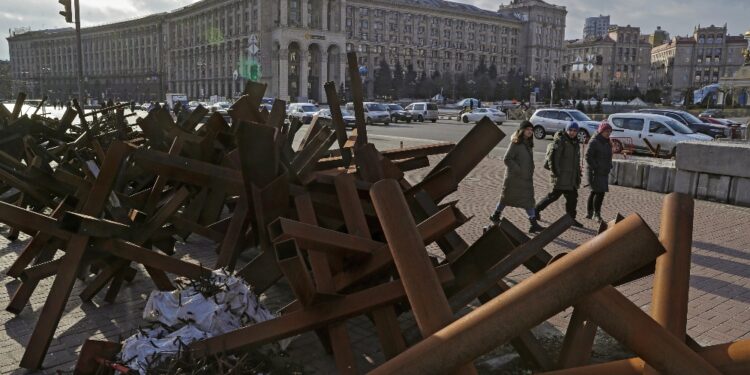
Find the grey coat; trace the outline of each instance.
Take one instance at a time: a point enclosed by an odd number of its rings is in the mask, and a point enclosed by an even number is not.
[[[517,207],[527,209],[534,208],[535,204],[533,178],[534,168],[533,153],[531,147],[523,141],[519,143],[511,143],[504,157],[504,163],[506,167],[501,196],[500,203],[511,207]]]
[[[589,188],[594,192],[608,192],[608,181],[610,172],[612,168],[612,149],[609,140],[600,135],[596,135],[589,144],[586,154],[586,160],[588,168],[588,176]]]
[[[567,191],[577,190],[580,185],[581,181],[580,147],[577,138],[570,138],[563,130],[555,134],[553,142],[553,149],[551,157],[551,182],[553,189]]]

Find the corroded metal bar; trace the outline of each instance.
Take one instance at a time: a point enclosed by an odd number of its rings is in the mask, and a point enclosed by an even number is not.
[[[371,197],[385,236],[388,242],[394,262],[404,285],[405,290],[416,321],[423,336],[426,337],[433,334],[453,321],[453,314],[424,246],[423,242],[402,192],[401,188],[395,180],[381,180],[374,184],[371,190]],[[469,360],[461,367],[456,366],[457,372],[467,374],[476,373],[475,369]]]
[[[521,333],[538,324],[596,290],[611,283],[631,271],[654,259],[664,251],[656,236],[640,217],[632,215],[613,228],[585,243],[567,256],[541,270],[504,293],[415,345],[403,353],[374,370],[372,374],[446,373],[509,341]],[[587,272],[593,268],[599,272]]]
[[[750,340],[745,339],[735,342],[716,345],[703,348],[696,350],[697,354],[719,370],[723,375],[747,375],[750,371]],[[538,375],[599,375],[603,374],[610,375],[637,375],[641,374],[646,364],[641,358],[631,358],[629,359],[621,360],[598,364],[542,373]]]
[[[190,349],[195,350],[195,354],[208,356],[223,352],[230,352],[263,344],[329,325],[367,312],[382,306],[390,305],[396,302],[403,300],[406,296],[402,283],[397,280],[347,295],[339,299],[319,303],[304,309],[294,311],[274,319],[249,326],[218,336],[191,344]],[[451,272],[445,267],[440,267],[437,272],[440,282],[446,282],[452,280]]]
[[[720,372],[689,348],[686,344],[657,323],[632,302],[611,286],[606,286],[585,298],[575,305],[583,313],[604,330],[644,359],[647,363],[665,374],[680,375],[720,375]],[[572,254],[568,255],[555,263],[560,262]],[[605,232],[613,231],[616,227]]]

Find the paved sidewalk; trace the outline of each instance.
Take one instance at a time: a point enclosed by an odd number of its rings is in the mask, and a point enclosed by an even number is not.
[[[702,345],[717,344],[733,340],[750,338],[750,209],[696,200],[688,328],[688,333]],[[115,304],[108,304],[98,295],[92,303],[82,303],[77,297],[84,284],[77,283],[45,362],[46,370],[39,373],[53,373],[55,369],[69,370],[74,366],[80,346],[90,336],[101,339],[117,340],[130,334],[141,322],[141,313],[147,297],[153,286],[141,270],[134,282],[123,288]],[[459,199],[459,208],[467,215],[474,215],[474,219],[459,229],[459,233],[469,244],[479,237],[498,196],[504,170],[500,151],[495,151],[472,172],[449,200]],[[52,281],[48,279],[42,282],[31,300],[31,305],[18,316],[0,310],[0,373],[28,373],[17,367]],[[662,194],[613,186],[605,200],[603,214],[607,219],[619,212],[623,214],[639,213],[654,230],[658,231]],[[348,322],[349,332],[359,363],[360,373],[372,369],[384,361],[372,325],[366,317],[359,317]],[[335,373],[335,366],[312,334],[298,336],[288,350],[289,354],[312,373]],[[178,244],[178,255],[211,266],[215,261],[214,243],[193,235],[186,244]],[[571,250],[595,235],[595,224],[578,216],[588,228],[569,230],[546,249],[554,254]],[[651,295],[651,277],[619,287],[621,291],[642,308],[648,311]],[[12,244],[0,236],[0,270],[6,270],[27,241],[27,236]],[[534,332],[559,337],[565,328],[572,309],[567,309]],[[266,304],[274,308],[282,306],[292,298],[288,288],[282,283],[270,290],[265,297]],[[400,319],[408,341],[413,342],[420,338],[412,319],[407,314]],[[538,166],[535,177],[537,199],[548,191],[546,171]],[[0,304],[4,307],[18,284],[14,279],[2,278],[6,291],[0,294]],[[527,223],[522,210],[510,208],[505,213],[507,218],[525,230]],[[544,213],[545,224],[563,214],[563,200],[551,205]],[[400,140],[372,138],[380,149],[400,147]],[[514,357],[506,347],[497,351],[495,358],[486,362],[503,362],[507,356]],[[511,281],[520,281],[530,274],[520,269],[511,275]],[[580,191],[579,212],[584,212],[588,191]],[[428,169],[408,173],[408,178],[418,182]],[[0,225],[0,234],[7,234],[7,227]],[[606,336],[600,335],[597,340],[607,340]],[[438,158],[430,158],[433,166]],[[405,142],[405,148],[415,143]],[[429,251],[438,251],[432,245]]]

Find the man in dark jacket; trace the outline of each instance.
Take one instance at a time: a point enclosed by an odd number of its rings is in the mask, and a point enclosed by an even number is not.
[[[598,222],[602,222],[601,213],[601,209],[606,192],[608,192],[608,182],[610,171],[612,168],[612,150],[609,138],[612,132],[612,127],[606,123],[602,123],[599,127],[596,135],[589,144],[586,154],[586,161],[588,168],[588,179],[591,192],[588,199],[587,212],[587,218],[592,219]]]
[[[551,204],[558,200],[561,196],[565,196],[566,204],[566,213],[574,219],[576,218],[576,211],[578,195],[578,191],[581,181],[580,146],[577,136],[579,128],[578,123],[572,122],[566,126],[566,131],[561,131],[555,134],[548,165],[551,172],[551,182],[553,189],[549,194],[536,205],[537,219],[541,217],[540,213]],[[578,227],[584,227],[580,222],[575,221],[573,226]]]

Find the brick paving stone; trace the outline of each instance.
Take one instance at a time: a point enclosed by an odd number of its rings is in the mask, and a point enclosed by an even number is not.
[[[691,272],[687,332],[702,345],[711,345],[733,340],[750,338],[750,247],[750,235],[747,224],[750,209],[697,200],[695,206],[694,243]],[[142,310],[149,293],[155,288],[139,266],[138,275],[133,283],[125,285],[115,304],[106,304],[99,295],[90,303],[82,303],[78,297],[85,284],[77,282],[51,346],[44,370],[30,373],[53,373],[57,370],[71,370],[85,337],[114,340],[130,335],[141,322]],[[456,231],[470,244],[478,238],[496,203],[503,176],[502,150],[493,150],[490,156],[480,163],[448,200],[459,200],[458,208],[473,219]],[[0,310],[0,373],[28,373],[18,369],[18,364],[52,282],[51,278],[41,282],[28,307],[18,316]],[[612,219],[618,212],[624,214],[639,213],[655,232],[659,230],[659,215],[663,194],[612,186],[603,206],[603,217]],[[377,367],[384,359],[372,324],[365,316],[348,320],[347,325],[360,372]],[[296,337],[286,352],[297,362],[304,364],[307,371],[318,373],[334,373],[336,365],[311,332]],[[177,244],[177,257],[211,266],[215,260],[215,244],[199,236],[191,236],[187,242]],[[569,230],[545,249],[553,254],[570,251],[594,236],[596,227],[592,221],[582,220],[587,228]],[[647,311],[649,307],[652,278],[648,277],[619,287],[620,291]],[[28,236],[22,235],[18,241],[10,242],[0,236],[0,270],[7,270],[28,240]],[[267,291],[262,298],[263,302],[274,309],[280,308],[292,298],[289,286],[282,282]],[[572,310],[568,308],[535,330],[547,334],[563,334]],[[403,314],[399,319],[407,341],[412,343],[419,339],[419,333],[411,314]],[[539,166],[534,175],[536,198],[540,199],[548,191],[547,172]],[[565,212],[562,199],[545,210],[543,224],[547,225]],[[522,210],[509,208],[504,215],[522,229],[526,229],[526,220]],[[7,292],[0,295],[0,304],[6,305],[18,282],[5,277],[1,282]],[[375,135],[372,139],[380,149],[400,147],[400,140]],[[531,275],[527,270],[519,268],[505,280],[515,284]],[[414,182],[419,181],[430,169],[409,172],[406,177]],[[578,211],[584,213],[588,191],[580,189]],[[430,143],[405,139],[404,147]],[[432,254],[442,256],[438,248],[432,244],[427,250]],[[596,342],[607,341],[607,336],[598,334]],[[0,234],[7,234],[7,227],[0,225]],[[440,157],[430,157],[433,166]]]

